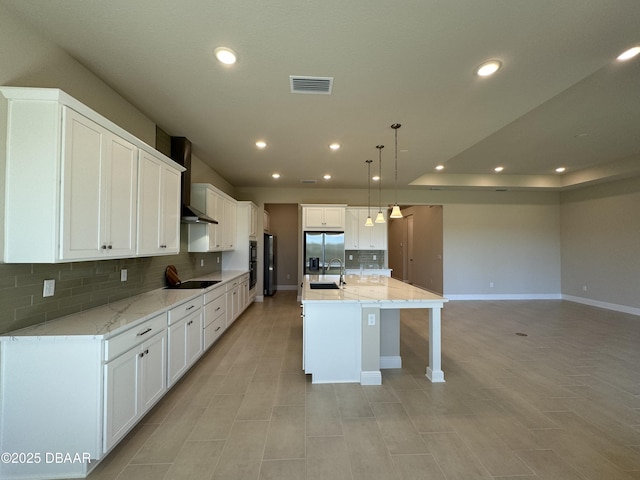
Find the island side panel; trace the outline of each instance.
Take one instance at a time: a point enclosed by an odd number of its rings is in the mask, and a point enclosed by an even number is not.
[[[362,307],[361,311],[362,331],[362,363],[360,381],[361,385],[382,385],[382,378],[380,370],[380,360],[381,320],[381,311],[379,307]]]
[[[304,372],[312,375],[312,383],[359,383],[361,368],[361,309],[359,303],[341,302],[304,302],[304,327],[303,331],[304,355]]]
[[[402,360],[400,354],[400,309],[381,309],[380,336],[380,369],[402,368]]]

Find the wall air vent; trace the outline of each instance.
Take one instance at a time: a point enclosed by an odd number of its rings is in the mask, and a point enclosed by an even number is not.
[[[291,93],[312,94],[322,94],[329,95],[332,93],[333,77],[319,77],[299,76],[295,76],[289,76]]]
[[[302,184],[316,184],[317,182],[317,180],[313,179],[301,179],[300,182]]]

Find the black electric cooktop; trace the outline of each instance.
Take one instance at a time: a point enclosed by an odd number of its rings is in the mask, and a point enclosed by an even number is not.
[[[206,288],[221,282],[216,280],[207,280],[199,281],[195,280],[193,281],[188,281],[182,282],[177,285],[173,286],[167,286],[167,288],[172,289],[195,289]]]

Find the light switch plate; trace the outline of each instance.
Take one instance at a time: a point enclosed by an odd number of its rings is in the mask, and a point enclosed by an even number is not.
[[[371,326],[375,326],[376,316],[375,314],[371,313],[369,314],[368,315],[368,325]]]

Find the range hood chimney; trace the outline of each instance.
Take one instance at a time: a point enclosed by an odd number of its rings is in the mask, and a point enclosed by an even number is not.
[[[182,174],[182,209],[181,222],[190,224],[199,223],[207,223],[218,224],[218,222],[214,219],[190,205],[191,193],[191,153],[192,143],[185,137],[171,137],[171,158],[186,169]]]

